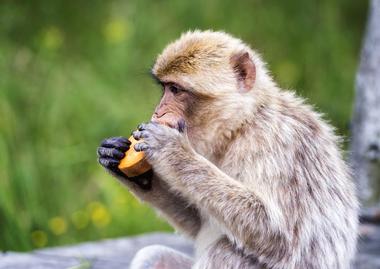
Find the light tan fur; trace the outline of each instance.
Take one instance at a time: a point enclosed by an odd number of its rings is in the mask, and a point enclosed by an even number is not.
[[[153,74],[162,81],[177,82],[191,92],[209,98],[206,105],[197,108],[188,124],[187,133],[183,135],[167,127],[147,128],[152,138],[146,140],[150,147],[148,157],[155,174],[152,191],[140,191],[131,182],[126,182],[138,196],[160,210],[176,228],[195,239],[197,252],[193,268],[260,268],[293,269],[297,268],[348,269],[355,252],[358,219],[357,215],[358,205],[350,175],[339,148],[339,138],[335,135],[332,127],[302,99],[292,92],[280,89],[273,81],[259,55],[241,41],[223,32],[193,31],[184,34],[162,52],[153,68]],[[256,76],[252,89],[242,92],[230,62],[231,56],[247,51],[256,68]]]

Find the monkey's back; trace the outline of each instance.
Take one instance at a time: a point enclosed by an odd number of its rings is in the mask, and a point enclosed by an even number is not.
[[[273,89],[273,92],[266,92],[262,102],[258,108],[252,115],[248,128],[240,134],[242,139],[236,139],[237,144],[232,143],[219,167],[232,177],[240,181],[262,199],[265,205],[270,209],[267,213],[274,230],[280,230],[286,240],[282,246],[278,241],[268,242],[252,242],[256,244],[263,244],[263,251],[272,252],[272,260],[261,259],[260,253],[254,253],[261,263],[270,265],[270,268],[347,268],[354,255],[356,243],[358,220],[358,204],[354,187],[348,167],[344,161],[339,147],[340,139],[335,135],[332,127],[299,98],[290,92]]]

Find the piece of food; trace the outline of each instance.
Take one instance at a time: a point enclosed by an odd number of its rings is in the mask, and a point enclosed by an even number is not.
[[[144,152],[139,152],[135,151],[134,146],[137,143],[141,142],[142,140],[136,141],[132,135],[129,139],[131,143],[130,148],[129,150],[125,152],[125,157],[121,160],[119,165],[118,168],[125,174],[129,177],[135,177],[144,173],[150,170],[151,168],[150,164],[146,161]]]

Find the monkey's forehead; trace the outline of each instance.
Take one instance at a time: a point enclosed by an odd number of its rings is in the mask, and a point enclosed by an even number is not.
[[[202,31],[194,31],[183,34],[179,39],[168,45],[158,57],[151,72],[159,78],[169,75],[182,74],[191,74],[208,70],[211,68],[214,70],[224,66],[228,63],[229,58],[234,51],[241,49],[242,45],[241,41],[223,32]]]

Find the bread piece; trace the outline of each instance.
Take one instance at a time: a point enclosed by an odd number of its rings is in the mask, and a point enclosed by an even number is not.
[[[144,152],[139,152],[135,151],[134,146],[137,143],[141,142],[142,140],[136,141],[132,135],[129,139],[131,143],[130,148],[129,150],[125,152],[125,156],[121,161],[118,167],[121,171],[129,177],[135,177],[144,173],[150,170],[151,168],[150,164],[146,161]]]

